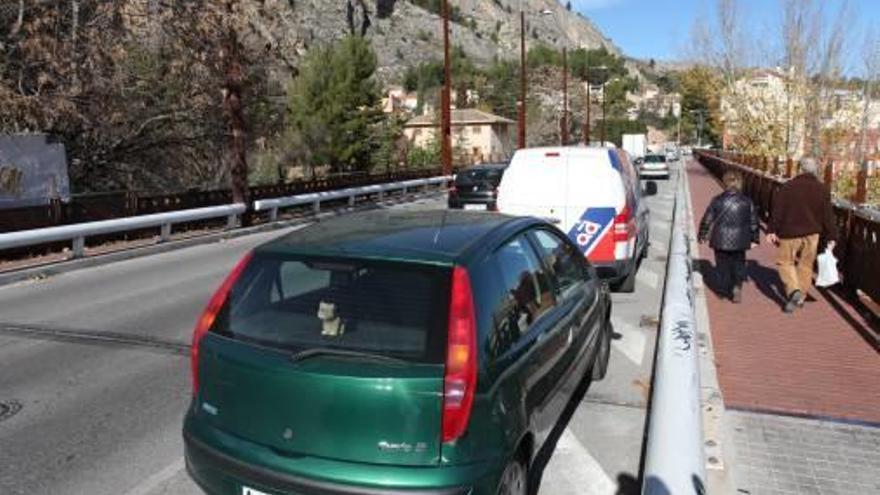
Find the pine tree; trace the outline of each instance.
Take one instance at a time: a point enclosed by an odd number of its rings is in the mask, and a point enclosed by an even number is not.
[[[371,139],[376,133],[376,126],[383,118],[378,106],[380,98],[378,84],[374,76],[377,65],[376,55],[368,41],[358,36],[349,36],[331,46],[313,48],[303,62],[299,76],[292,85],[289,92],[289,116],[292,129],[298,136],[298,140],[310,150],[305,160],[311,167],[329,165],[334,172],[361,170],[369,170],[376,146],[375,140]]]

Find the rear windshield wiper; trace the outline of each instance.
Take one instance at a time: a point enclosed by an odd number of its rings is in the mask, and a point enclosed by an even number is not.
[[[357,351],[322,347],[324,348],[314,348],[301,351],[291,355],[291,361],[296,363],[318,356],[324,355],[345,357],[374,360],[397,364],[406,364],[406,361],[398,358],[370,353]]]

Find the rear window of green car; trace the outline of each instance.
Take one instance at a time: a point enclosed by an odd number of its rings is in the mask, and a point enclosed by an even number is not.
[[[239,340],[295,353],[316,348],[361,352],[425,363],[443,363],[445,355],[449,271],[442,268],[412,264],[344,259],[297,257],[257,254],[235,285],[212,331]]]

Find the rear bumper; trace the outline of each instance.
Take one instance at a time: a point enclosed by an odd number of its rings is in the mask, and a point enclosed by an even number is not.
[[[486,195],[462,195],[450,195],[448,199],[448,206],[451,208],[461,208],[467,204],[486,205],[487,209],[492,209],[496,207],[497,199],[495,196],[490,194]]]
[[[668,179],[669,177],[669,169],[656,169],[652,170],[648,169],[642,169],[639,174],[642,179],[653,179],[657,178]]]
[[[427,467],[387,466],[336,461],[315,458],[282,456],[274,451],[222,432],[188,416],[184,428],[185,456],[187,471],[196,483],[209,495],[241,495],[243,485],[274,495],[473,495],[493,493],[503,467],[485,464],[445,467]],[[296,472],[304,467],[314,476]],[[343,478],[352,479],[351,483],[345,482]]]
[[[630,263],[628,261],[618,260],[617,261],[607,262],[591,262],[600,278],[606,280],[613,282],[619,281],[628,275],[630,267]]]

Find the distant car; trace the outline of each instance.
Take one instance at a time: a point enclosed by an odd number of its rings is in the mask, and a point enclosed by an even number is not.
[[[642,179],[668,179],[670,174],[667,157],[665,154],[650,154],[645,156],[643,163],[639,167],[639,173]]]
[[[183,428],[186,466],[193,479],[210,495],[313,494],[375,494],[524,495],[547,433],[556,425],[582,379],[602,379],[608,368],[612,335],[609,292],[574,244],[547,221],[485,213],[443,210],[414,212],[385,210],[354,214],[317,223],[259,247],[240,261],[210,301],[193,334],[192,357],[193,395]]]
[[[474,165],[458,173],[449,192],[448,201],[448,208],[496,211],[497,191],[507,164]]]
[[[692,155],[693,152],[693,148],[689,146],[685,147],[684,146],[681,150],[682,155],[684,156],[688,156]]]
[[[499,186],[498,208],[502,213],[552,219],[576,244],[602,277],[608,279],[615,289],[624,292],[632,292],[635,288],[636,272],[649,244],[649,210],[644,198],[638,176],[625,151],[617,149],[593,147],[550,147],[522,149],[516,152]],[[649,183],[647,192],[656,193],[656,184]]]

